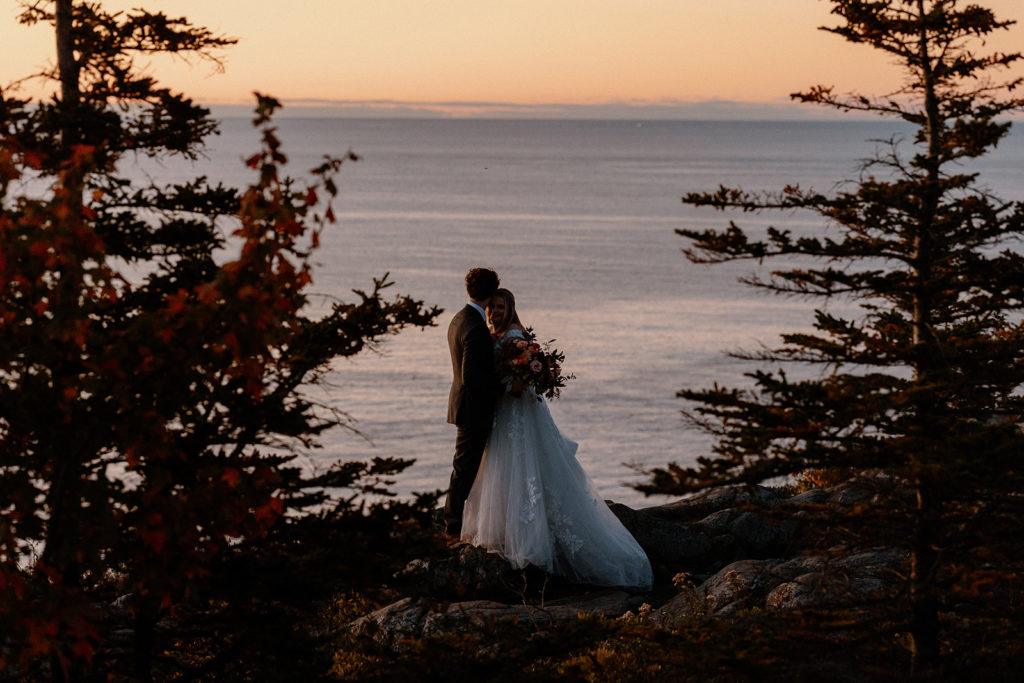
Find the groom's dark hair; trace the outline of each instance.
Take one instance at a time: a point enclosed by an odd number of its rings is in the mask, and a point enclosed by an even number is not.
[[[487,268],[473,268],[466,274],[466,288],[470,298],[476,301],[483,301],[491,298],[498,288],[500,283],[499,278],[496,272]]]

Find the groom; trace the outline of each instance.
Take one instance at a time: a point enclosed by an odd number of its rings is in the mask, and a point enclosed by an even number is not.
[[[444,510],[445,532],[448,537],[457,539],[461,531],[463,509],[478,470],[491,428],[496,401],[503,388],[495,370],[493,344],[486,321],[485,307],[499,286],[499,276],[492,270],[484,268],[473,268],[466,276],[465,283],[470,302],[455,315],[448,329],[448,341],[453,367],[453,378],[448,405],[447,422],[457,426],[453,471]]]

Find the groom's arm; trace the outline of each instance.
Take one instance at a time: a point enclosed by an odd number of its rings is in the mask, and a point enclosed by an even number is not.
[[[494,365],[493,349],[490,335],[486,327],[474,326],[466,336],[462,359],[462,379],[463,383],[471,393],[479,397],[494,396],[499,382]]]

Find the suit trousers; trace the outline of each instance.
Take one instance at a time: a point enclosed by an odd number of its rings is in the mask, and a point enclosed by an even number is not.
[[[480,466],[490,433],[491,421],[487,420],[481,425],[462,425],[458,426],[453,463],[453,470],[444,510],[445,532],[451,535],[458,535],[461,531],[463,510]]]

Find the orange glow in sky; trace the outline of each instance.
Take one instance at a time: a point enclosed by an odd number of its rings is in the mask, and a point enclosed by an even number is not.
[[[166,57],[142,58],[159,81],[206,104],[248,104],[255,89],[288,101],[498,102],[518,105],[569,104],[689,102],[711,100],[782,102],[793,92],[819,83],[836,85],[840,90],[882,95],[900,86],[900,75],[883,54],[816,29],[834,23],[825,0],[446,0],[434,3],[423,0],[165,0],[159,2],[103,1],[109,11],[144,5],[240,39],[240,44],[222,53],[227,70],[221,74],[202,61],[191,65]],[[16,23],[18,0],[0,0],[0,83],[9,83],[53,61],[53,35],[47,26],[23,27]],[[1019,0],[979,0],[1003,18],[1024,21],[1024,3]],[[1014,51],[1024,44],[1024,26],[1018,26],[993,41],[992,46]]]

